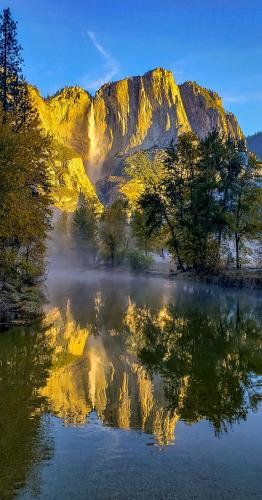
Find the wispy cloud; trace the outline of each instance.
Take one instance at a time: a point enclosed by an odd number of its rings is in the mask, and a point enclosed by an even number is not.
[[[107,52],[97,40],[94,32],[88,31],[88,35],[92,42],[95,47],[106,60],[108,60],[110,59],[110,55]]]
[[[95,33],[91,31],[88,31],[87,34],[92,43],[96,49],[102,57],[104,61],[103,65],[98,68],[93,75],[87,74],[82,78],[82,82],[85,87],[91,90],[96,90],[104,84],[112,80],[112,79],[117,73],[119,69],[119,64],[115,59],[98,41]]]
[[[262,93],[256,92],[248,92],[246,93],[239,94],[228,96],[223,96],[223,101],[226,103],[233,103],[239,104],[252,101],[261,101],[262,99]]]

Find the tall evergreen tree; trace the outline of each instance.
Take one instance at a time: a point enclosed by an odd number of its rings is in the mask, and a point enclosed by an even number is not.
[[[236,181],[234,187],[234,191],[230,208],[226,215],[227,223],[229,234],[234,237],[236,265],[237,269],[241,269],[241,263],[248,251],[247,243],[257,243],[261,240],[262,228],[262,190],[258,185],[257,178],[259,174],[261,166],[254,154],[250,154],[247,165],[243,163],[241,172]]]
[[[2,108],[3,118],[3,122],[11,121],[17,130],[23,123],[28,122],[35,116],[30,101],[27,84],[24,78],[22,68],[23,62],[22,53],[22,49],[17,40],[17,23],[12,18],[10,8],[4,9],[0,19],[0,101]]]

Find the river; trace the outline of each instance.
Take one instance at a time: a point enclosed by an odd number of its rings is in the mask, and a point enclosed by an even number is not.
[[[0,499],[71,499],[252,499],[262,498],[262,433],[261,404],[262,360],[262,293],[138,276],[100,271],[77,273],[51,273],[47,284],[49,299],[43,319],[31,327],[14,327],[0,333]]]

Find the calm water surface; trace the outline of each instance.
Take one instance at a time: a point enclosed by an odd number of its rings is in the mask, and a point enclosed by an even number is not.
[[[261,407],[262,355],[262,294],[180,282],[176,283],[158,279],[100,273],[54,274],[50,276],[48,285],[50,301],[42,323],[32,327],[11,329],[0,333],[0,499],[40,499],[257,499],[262,499],[262,430]]]

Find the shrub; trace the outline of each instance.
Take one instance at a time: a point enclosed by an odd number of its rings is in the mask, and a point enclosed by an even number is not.
[[[144,270],[149,269],[152,265],[153,264],[153,260],[151,256],[146,255],[138,249],[131,249],[128,253],[128,258],[127,256],[129,267],[133,270]]]

